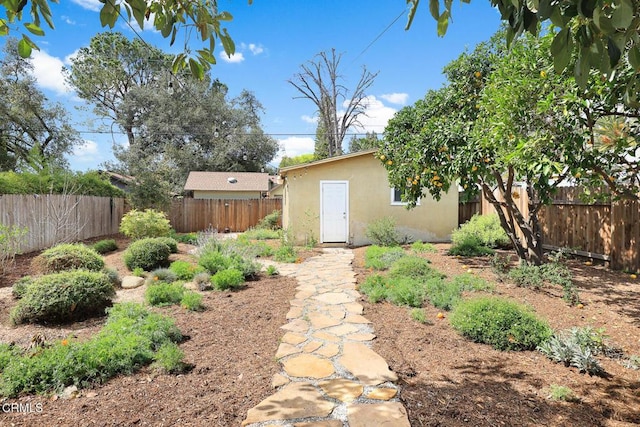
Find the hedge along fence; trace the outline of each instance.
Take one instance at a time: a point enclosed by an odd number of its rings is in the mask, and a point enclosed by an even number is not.
[[[640,202],[627,200],[587,203],[580,200],[581,188],[573,187],[560,187],[551,204],[540,209],[539,218],[543,236],[543,244],[546,249],[567,248],[575,250],[576,254],[608,261],[613,269],[636,271],[640,269]],[[514,187],[520,196],[516,201],[524,216],[528,216],[528,196],[524,188]],[[495,213],[494,207],[483,196],[479,213],[486,214]]]
[[[44,194],[44,195],[6,195],[0,195],[0,220],[3,225],[10,226],[27,227],[28,232],[20,248],[23,253],[47,248],[61,242],[77,241],[106,235],[117,234],[121,219],[125,212],[125,199],[93,196]]]
[[[219,231],[242,232],[256,225],[262,218],[276,210],[282,211],[282,199],[247,199],[243,200],[221,199],[204,199],[182,198],[173,201],[168,217],[172,226],[177,232],[191,232],[204,230],[211,227]]]

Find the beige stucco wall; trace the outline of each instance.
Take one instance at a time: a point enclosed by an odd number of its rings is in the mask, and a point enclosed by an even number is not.
[[[261,192],[257,191],[253,192],[228,192],[210,191],[206,191],[194,190],[193,195],[193,199],[252,199],[261,198],[262,196]]]
[[[403,234],[410,236],[412,241],[418,240],[434,242],[449,241],[451,233],[458,225],[458,192],[455,186],[437,202],[428,195],[422,198],[418,207],[408,211],[405,206],[391,204],[391,194],[386,170],[372,154],[363,155],[310,166],[285,172],[285,184],[283,206],[283,227],[291,229],[298,243],[304,243],[305,239],[312,233],[316,239],[320,240],[320,180],[349,181],[349,187],[349,243],[358,246],[371,243],[365,235],[366,228],[371,221],[388,216],[395,217],[398,230]]]

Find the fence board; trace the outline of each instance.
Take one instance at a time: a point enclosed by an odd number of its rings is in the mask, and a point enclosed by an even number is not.
[[[125,200],[105,197],[66,195],[0,195],[0,219],[3,225],[27,227],[28,231],[25,241],[21,248],[22,252],[27,252],[44,249],[60,242],[84,240],[90,238],[118,233],[120,221],[125,211]]]
[[[211,227],[219,231],[242,232],[256,225],[262,218],[276,210],[282,210],[282,199],[259,199],[237,200],[183,198],[174,201],[169,212],[169,217],[172,227],[178,232],[192,232],[204,230]]]
[[[544,207],[538,212],[545,246],[564,247],[596,255],[600,258],[610,259],[612,268],[633,271],[640,270],[640,201],[600,201],[593,203],[586,203],[580,199],[583,189],[575,187],[564,187],[558,189],[550,205]],[[519,193],[518,206],[524,215],[528,216],[528,201],[526,192],[521,188],[513,188]],[[480,209],[482,214],[496,213],[494,208],[483,196]],[[597,189],[593,191],[606,194],[605,190]]]

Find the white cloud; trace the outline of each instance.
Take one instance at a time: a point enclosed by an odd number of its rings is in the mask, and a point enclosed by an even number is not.
[[[75,25],[76,23],[76,21],[72,20],[69,16],[63,15],[62,14],[61,19],[66,23],[70,25]]]
[[[305,123],[316,124],[318,121],[318,117],[313,117],[306,115],[302,115],[304,116],[301,116],[302,121],[307,122]]]
[[[72,0],[72,2],[81,6],[82,8],[93,11],[100,11],[103,5],[99,0]]]
[[[73,59],[78,55],[79,49],[77,49],[65,57],[63,62],[64,62],[65,65],[71,65]]]
[[[85,140],[83,144],[75,147],[72,154],[76,160],[82,162],[91,161],[95,161],[99,154],[99,148],[97,143],[93,141],[89,140]]]
[[[264,48],[260,45],[257,45],[253,43],[250,43],[248,46],[249,50],[255,55],[258,55],[264,52]]]
[[[313,153],[315,148],[315,143],[313,138],[309,137],[295,137],[295,136],[279,140],[280,149],[271,163],[278,166],[283,156],[294,157],[303,154]]]
[[[368,96],[364,102],[366,109],[365,113],[359,117],[360,126],[353,130],[360,132],[369,132],[373,131],[379,134],[381,134],[389,121],[397,111],[396,109],[386,106],[374,96]],[[345,102],[345,108],[349,103]]]
[[[219,53],[219,58],[225,62],[230,63],[239,63],[244,61],[245,59],[243,54],[237,52],[230,56],[225,52],[223,51]]]
[[[39,86],[43,88],[52,90],[60,94],[70,93],[72,90],[65,82],[62,73],[62,68],[64,64],[59,58],[51,56],[45,52],[41,50],[40,51],[34,50],[32,54],[32,63],[34,67],[33,74]]]
[[[389,94],[384,94],[380,96],[383,99],[393,104],[404,105],[406,104],[409,95],[406,93],[391,93]]]

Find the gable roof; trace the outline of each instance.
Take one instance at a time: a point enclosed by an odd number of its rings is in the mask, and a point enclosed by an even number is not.
[[[269,185],[269,173],[239,172],[215,172],[191,171],[184,186],[185,191],[256,191],[264,192],[268,191]]]
[[[344,155],[332,157],[308,163],[300,164],[281,168],[279,172],[281,176],[284,176],[290,171],[312,167],[317,165],[329,163],[343,160],[366,155],[371,155],[377,152],[379,149],[375,148],[352,153],[344,154]]]

